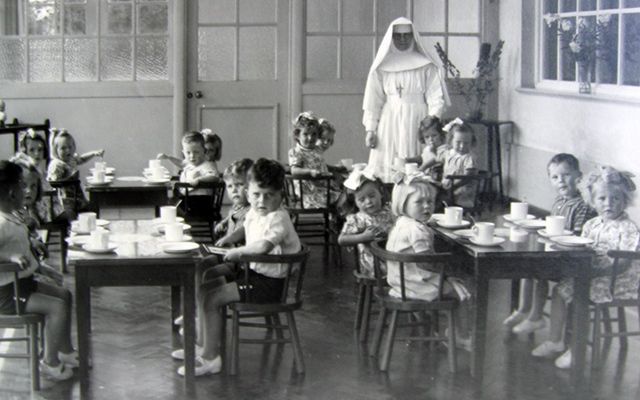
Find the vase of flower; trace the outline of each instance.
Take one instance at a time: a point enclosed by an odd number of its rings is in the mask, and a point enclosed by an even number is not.
[[[579,93],[582,94],[591,94],[591,68],[588,62],[581,61],[577,63],[578,65],[578,71]]]

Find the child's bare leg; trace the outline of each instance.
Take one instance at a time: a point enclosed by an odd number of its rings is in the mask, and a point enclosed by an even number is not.
[[[470,305],[468,299],[460,302],[457,312],[455,313],[455,317],[456,329],[460,338],[469,338],[470,334],[469,317],[469,307]]]
[[[232,302],[240,300],[240,296],[235,281],[219,286],[200,298],[199,305],[202,310],[203,318],[204,322],[202,335],[204,340],[204,348],[202,356],[204,359],[211,360],[217,358],[220,354],[220,349],[219,347],[221,339],[223,325],[221,307]]]
[[[38,283],[38,292],[47,295],[60,299],[66,304],[66,320],[67,322],[62,333],[62,341],[60,345],[60,351],[67,354],[72,352],[74,350],[71,342],[72,304],[72,295],[67,289],[42,283]]]
[[[28,312],[42,314],[45,316],[45,347],[44,360],[48,365],[57,366],[60,362],[58,355],[59,350],[64,352],[64,346],[69,344],[69,338],[64,336],[68,330],[69,320],[68,306],[62,299],[44,294],[36,292],[30,296],[25,309]],[[72,351],[69,348],[67,352]]]
[[[536,280],[534,284],[533,291],[531,310],[528,317],[529,321],[537,321],[541,319],[543,315],[544,307],[547,298],[549,285],[547,280]]]
[[[531,301],[533,289],[533,279],[521,279],[520,282],[519,305],[518,309],[503,321],[503,325],[504,325],[510,328],[515,326],[525,320],[531,308]]]
[[[554,290],[552,300],[550,322],[551,320],[550,333],[550,341],[558,343],[563,340],[563,335],[567,314],[568,307],[564,300],[556,290]]]

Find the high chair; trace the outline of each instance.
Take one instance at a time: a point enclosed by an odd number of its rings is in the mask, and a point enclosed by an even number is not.
[[[46,242],[47,248],[54,246],[59,248],[60,256],[60,269],[62,273],[67,272],[67,255],[68,245],[66,240],[68,233],[69,224],[67,220],[61,220],[57,221],[49,221],[41,225],[41,228],[48,231]],[[54,218],[54,205],[58,197],[56,190],[43,191],[42,197],[47,199],[49,207],[49,213],[52,218]]]
[[[202,182],[195,187],[186,182],[175,182],[176,191],[181,189],[182,197],[182,202],[180,206],[184,212],[185,222],[191,225],[191,233],[195,241],[209,243],[213,242],[213,227],[216,222],[222,219],[221,212],[222,202],[224,197],[225,185],[223,180],[211,182]],[[211,193],[207,195],[199,195],[195,196],[190,193],[197,189],[208,189]],[[203,210],[193,207],[196,201],[200,204],[205,203],[211,207]]]
[[[10,315],[0,314],[0,329],[5,329],[9,328],[25,330],[25,336],[10,337],[6,338],[0,336],[0,343],[23,342],[27,343],[27,349],[25,353],[0,353],[0,358],[17,358],[28,359],[30,363],[31,384],[32,390],[36,391],[40,390],[39,359],[39,326],[44,325],[44,318],[41,314],[25,313],[20,309],[16,301],[15,315]],[[13,283],[15,298],[19,299],[20,295],[18,281],[18,274],[20,270],[19,264],[4,262],[0,264],[0,272],[7,273],[13,273]]]
[[[454,196],[454,188],[456,188],[469,185],[475,188],[474,192],[475,194],[472,208],[466,208],[466,211],[473,215],[479,215],[483,212],[487,205],[491,206],[491,200],[488,196],[490,193],[492,178],[491,174],[487,171],[479,170],[473,174],[467,175],[447,175],[446,178],[453,181],[453,185],[446,193],[446,201],[450,204],[456,204]]]
[[[371,249],[374,256],[374,268],[377,284],[375,295],[380,304],[381,308],[369,354],[377,358],[388,315],[391,314],[382,355],[379,359],[379,369],[384,372],[388,370],[397,328],[404,327],[426,326],[426,321],[420,321],[399,325],[398,320],[399,315],[403,313],[424,315],[428,313],[435,315],[440,311],[447,316],[447,334],[440,334],[435,317],[428,326],[430,335],[414,336],[404,338],[414,341],[446,342],[448,349],[449,370],[454,373],[457,369],[456,352],[456,339],[454,317],[454,312],[458,306],[458,300],[454,298],[446,298],[443,294],[443,286],[448,268],[454,257],[451,253],[419,254],[414,254],[391,252],[384,249],[385,241],[371,243]],[[405,293],[405,263],[419,263],[429,270],[439,274],[439,289],[437,298],[432,301],[408,299]],[[386,277],[382,276],[380,262],[385,261],[388,269],[389,262],[398,262],[401,282],[401,297],[394,297],[389,294],[389,288],[386,284]]]

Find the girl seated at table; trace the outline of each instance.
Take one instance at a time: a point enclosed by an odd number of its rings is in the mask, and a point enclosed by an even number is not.
[[[610,302],[613,298],[620,299],[636,298],[640,279],[640,265],[634,263],[625,266],[625,271],[616,276],[615,287],[611,289],[611,276],[612,260],[605,254],[610,250],[619,250],[636,251],[640,250],[640,231],[635,223],[630,219],[625,210],[630,205],[636,188],[629,173],[618,171],[610,167],[601,167],[588,175],[583,192],[586,202],[598,212],[598,216],[586,222],[582,231],[582,236],[591,239],[595,242],[590,245],[596,253],[592,269],[598,276],[591,280],[590,291],[590,300],[595,303]],[[532,355],[538,357],[548,357],[563,352],[565,348],[563,333],[566,322],[568,306],[573,299],[574,288],[572,279],[567,279],[560,282],[553,290],[551,313],[551,323],[549,339],[533,350]],[[557,368],[569,368],[571,364],[571,351],[570,349],[554,361]]]
[[[71,342],[71,293],[66,289],[34,280],[34,274],[41,265],[35,255],[47,253],[43,243],[32,239],[26,225],[15,213],[22,208],[24,199],[22,171],[19,165],[2,159],[0,163],[0,260],[15,262],[20,266],[19,278],[20,298],[14,299],[13,273],[0,273],[0,314],[15,314],[16,304],[23,312],[43,314],[45,318],[45,344],[43,358],[40,363],[40,371],[51,379],[59,381],[71,378],[73,374],[72,369],[79,365],[77,352],[73,348]]]
[[[446,136],[440,119],[431,116],[427,116],[420,122],[419,131],[419,137],[424,146],[423,150],[420,156],[414,157],[409,157],[405,159],[405,163],[417,163],[420,170],[424,172],[435,181],[442,181],[442,166],[437,160],[444,160],[444,154],[449,148],[446,142]]]
[[[397,217],[396,223],[390,232],[385,246],[388,251],[403,253],[434,253],[433,243],[434,239],[433,234],[427,223],[433,212],[437,190],[419,174],[407,176],[402,173],[397,173],[394,179],[396,183],[392,195],[392,211]],[[433,301],[438,297],[440,275],[421,268],[416,263],[405,263],[404,268],[404,275],[405,293],[407,298],[429,301]],[[459,346],[468,350],[470,346],[469,330],[466,321],[469,293],[464,284],[458,279],[450,277],[445,280],[443,291],[445,295],[455,296],[462,302],[456,317],[456,339]],[[387,262],[387,281],[391,288],[389,295],[396,297],[401,297],[401,280],[398,262]]]
[[[36,132],[31,128],[27,130],[19,132],[19,151],[15,157],[28,159],[37,168],[43,178],[46,178],[47,168],[47,159],[46,161],[47,147],[46,140],[44,136]]]

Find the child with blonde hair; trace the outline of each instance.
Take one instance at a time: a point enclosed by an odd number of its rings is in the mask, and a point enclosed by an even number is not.
[[[444,154],[449,148],[446,142],[446,135],[443,129],[443,125],[439,118],[427,116],[420,122],[419,131],[420,140],[424,145],[423,150],[420,156],[412,157],[407,157],[405,160],[406,163],[417,163],[420,170],[425,172],[433,181],[441,181],[442,166],[437,160],[444,160]]]

